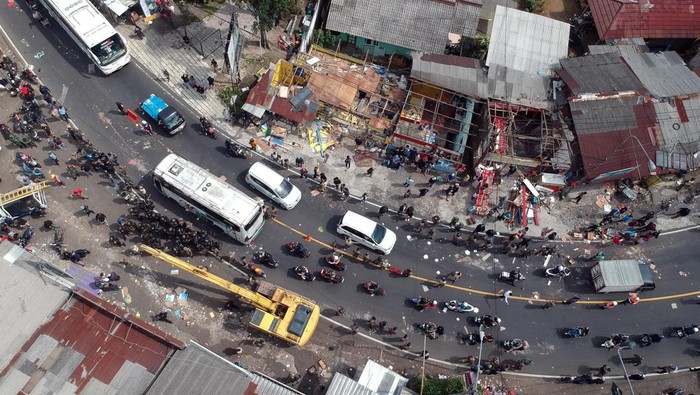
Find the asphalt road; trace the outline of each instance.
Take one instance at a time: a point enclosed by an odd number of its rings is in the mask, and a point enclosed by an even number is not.
[[[605,336],[618,332],[636,334],[661,331],[670,326],[690,324],[699,312],[694,298],[649,302],[605,311],[594,305],[557,306],[544,311],[539,304],[512,298],[509,305],[487,293],[498,293],[511,286],[495,280],[498,272],[520,266],[528,280],[514,288],[514,296],[565,299],[575,294],[587,299],[604,300],[604,296],[594,295],[585,265],[577,265],[569,278],[551,281],[540,275],[544,257],[532,257],[525,260],[492,253],[488,257],[473,248],[458,248],[447,242],[452,234],[439,228],[435,241],[411,238],[412,230],[408,223],[387,215],[382,221],[398,234],[398,242],[389,259],[393,266],[414,268],[416,277],[433,281],[441,275],[457,269],[464,274],[455,286],[485,291],[481,294],[451,287],[435,288],[431,282],[397,277],[347,258],[348,270],[342,273],[346,279],[343,284],[333,285],[319,281],[309,283],[297,280],[290,268],[301,263],[316,271],[321,269],[323,256],[330,252],[325,246],[305,242],[314,254],[306,260],[287,255],[282,248],[288,241],[302,241],[300,235],[269,221],[255,243],[247,249],[221,236],[226,243],[224,250],[235,250],[242,255],[264,247],[283,262],[280,268],[266,270],[271,281],[315,299],[327,310],[343,306],[348,314],[338,320],[348,325],[355,320],[364,330],[366,321],[371,315],[399,327],[399,334],[410,332],[414,346],[423,342],[412,326],[416,322],[432,321],[447,328],[445,337],[427,343],[433,357],[454,361],[479,352],[475,346],[457,345],[457,333],[477,329],[467,322],[468,315],[434,310],[419,312],[411,306],[409,298],[423,295],[441,302],[462,298],[479,307],[482,313],[496,314],[504,320],[502,330],[488,329],[499,341],[515,337],[526,339],[530,344],[530,350],[509,356],[493,344],[484,345],[484,358],[498,356],[502,359],[530,358],[536,363],[527,371],[548,374],[585,372],[588,367],[619,364],[616,353],[599,347]],[[48,30],[33,23],[28,15],[14,8],[0,14],[0,22],[25,57],[34,64],[42,79],[59,98],[63,84],[69,87],[65,104],[70,114],[100,150],[116,152],[134,179],[142,179],[170,150],[220,175],[225,175],[231,183],[255,195],[242,181],[242,174],[253,161],[226,158],[222,138],[214,140],[198,135],[197,115],[190,112],[134,63],[109,77],[88,73],[88,60],[57,25]],[[608,257],[646,256],[654,260],[659,277],[657,290],[641,296],[645,298],[696,291],[692,264],[698,262],[696,251],[698,233],[692,231],[666,236],[644,245],[642,249],[610,247],[604,251]],[[341,203],[334,194],[312,197],[309,192],[312,185],[295,179],[304,196],[298,207],[288,213],[280,209],[280,221],[327,244],[341,240],[335,232],[335,224],[347,208],[374,217],[378,209],[374,205],[353,200]],[[181,111],[190,125],[177,137],[146,137],[128,119],[117,112],[114,102],[118,100],[133,108],[151,93],[159,94]],[[645,364],[653,367],[666,364],[693,365],[698,352],[697,339],[669,339],[649,348],[633,351],[645,357]],[[582,339],[564,339],[557,334],[562,328],[586,324],[593,328],[591,335]],[[187,212],[155,193],[148,179],[142,180],[159,204],[187,218]],[[369,280],[376,280],[388,291],[386,296],[370,297],[360,285]],[[588,247],[583,244],[566,245],[561,249],[576,256]],[[44,51],[45,56],[35,60],[34,54]],[[229,268],[214,269],[229,273]],[[556,257],[549,264],[557,264]]]

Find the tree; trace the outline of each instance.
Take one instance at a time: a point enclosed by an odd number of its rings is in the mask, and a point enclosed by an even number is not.
[[[260,38],[261,46],[265,48],[269,48],[266,36],[266,32],[272,29],[283,18],[298,12],[296,1],[294,0],[254,0],[252,4],[254,8],[254,16],[257,18],[252,28],[260,33]]]
[[[337,36],[326,30],[319,29],[314,31],[314,42],[315,44],[325,48],[333,48],[337,42]]]

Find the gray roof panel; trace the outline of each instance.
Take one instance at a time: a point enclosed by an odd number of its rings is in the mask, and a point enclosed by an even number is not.
[[[660,98],[669,97],[690,95],[700,93],[700,77],[691,71],[676,52],[663,52],[659,53],[628,54],[623,57],[637,77],[651,93],[653,95]]]
[[[641,90],[645,88],[618,54],[611,53],[596,55],[592,55],[561,60],[562,69],[557,72],[575,95],[590,94],[628,92]]]
[[[633,108],[641,98],[635,96],[626,98],[610,98],[602,100],[571,101],[570,106],[576,132],[580,136],[623,130],[633,130],[638,128],[638,121]]]
[[[516,9],[497,6],[486,61],[487,66],[499,65],[534,75],[549,75],[558,66],[560,59],[566,58],[568,54],[568,48],[570,25],[550,18],[522,11]]]
[[[4,369],[41,324],[51,317],[56,310],[68,300],[69,292],[57,285],[47,281],[38,274],[35,266],[44,264],[39,258],[27,253],[20,247],[8,241],[0,242],[0,287],[3,301],[0,305],[0,333],[4,334],[0,338],[0,372]]]
[[[196,343],[190,342],[184,350],[180,350],[169,360],[148,391],[146,395],[186,395],[198,393],[205,394],[243,394],[252,382],[251,374]]]
[[[332,0],[326,25],[327,29],[350,34],[415,50],[432,53],[443,53],[448,41],[448,33],[455,33],[473,38],[476,32],[482,0],[472,0],[468,2],[453,0],[436,1],[428,0],[386,0],[382,1],[364,0]]]

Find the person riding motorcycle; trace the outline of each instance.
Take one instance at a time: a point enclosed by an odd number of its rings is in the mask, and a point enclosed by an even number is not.
[[[492,327],[500,324],[501,320],[498,317],[490,315],[485,315],[483,318],[483,322],[485,326],[490,327]]]
[[[307,267],[303,266],[299,266],[295,268],[295,270],[296,274],[302,277],[306,277],[309,273],[309,271]]]

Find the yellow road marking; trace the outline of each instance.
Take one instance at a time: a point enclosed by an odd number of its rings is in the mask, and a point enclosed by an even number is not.
[[[642,298],[639,302],[649,302],[669,300],[700,295],[700,290],[679,294],[662,296],[650,298]],[[310,236],[310,235],[299,230],[275,218],[272,221],[303,237],[311,237],[312,241],[329,249],[333,250],[333,246]],[[445,287],[476,294],[501,298],[502,294],[453,285],[454,284],[446,284]],[[551,302],[557,304],[563,301],[560,299],[544,299],[529,297],[511,295],[508,300],[520,300],[535,303],[544,303]],[[378,268],[379,266],[357,257],[353,254],[340,249],[335,249],[336,252],[346,256],[359,262],[365,264]],[[598,305],[603,305],[616,299],[609,300],[593,300],[587,301],[579,300],[575,304]],[[424,282],[438,285],[438,281],[421,277],[414,275],[408,277]],[[619,303],[623,303],[624,299],[620,300],[615,300]]]

